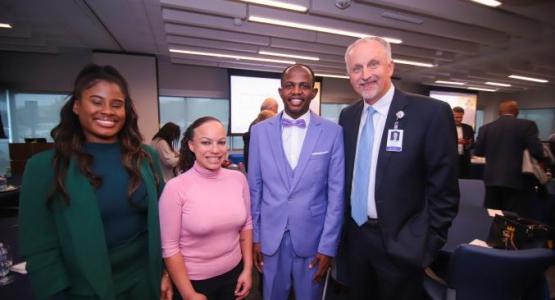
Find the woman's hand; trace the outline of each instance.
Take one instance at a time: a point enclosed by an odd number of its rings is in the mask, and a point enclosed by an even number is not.
[[[235,295],[236,299],[236,300],[240,300],[243,299],[247,297],[252,287],[252,270],[250,269],[244,269],[238,278],[236,287],[234,295]]]
[[[263,256],[261,251],[261,247],[260,243],[254,243],[253,245],[254,265],[259,272],[262,273],[263,273]]]
[[[161,279],[160,298],[162,300],[172,300],[173,296],[173,288],[171,280],[168,273],[164,272]]]

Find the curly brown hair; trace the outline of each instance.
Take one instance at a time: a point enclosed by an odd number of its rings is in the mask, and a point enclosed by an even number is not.
[[[60,111],[60,123],[50,132],[54,142],[54,156],[53,160],[55,185],[54,189],[49,198],[49,203],[55,195],[61,194],[65,204],[69,206],[70,200],[65,187],[65,179],[70,160],[75,157],[79,169],[96,189],[102,185],[102,178],[94,174],[91,167],[94,158],[83,150],[86,139],[78,117],[73,111],[74,101],[80,101],[83,92],[101,81],[117,84],[125,98],[125,124],[117,136],[121,146],[123,165],[129,176],[127,196],[130,202],[131,195],[138,189],[141,182],[139,167],[142,160],[146,159],[153,171],[152,158],[141,146],[143,139],[138,127],[138,117],[129,93],[128,85],[124,77],[113,66],[102,66],[91,64],[81,70],[74,83],[73,91],[69,98]],[[157,188],[160,180],[158,174],[153,170]]]

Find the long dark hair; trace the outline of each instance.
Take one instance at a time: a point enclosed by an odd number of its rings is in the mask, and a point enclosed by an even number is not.
[[[179,126],[174,123],[170,122],[168,122],[160,128],[160,130],[156,133],[152,139],[155,140],[153,139],[159,138],[167,142],[171,149],[172,150],[174,150],[174,146],[179,140],[181,134],[181,130]]]
[[[86,139],[78,117],[73,111],[74,101],[80,101],[83,92],[101,81],[109,82],[118,85],[125,98],[125,124],[118,134],[118,139],[121,144],[122,160],[124,167],[129,175],[128,190],[127,194],[129,199],[139,186],[141,181],[139,167],[141,160],[146,158],[152,170],[152,158],[141,146],[143,140],[138,128],[138,117],[133,104],[125,78],[113,66],[101,66],[90,64],[80,71],[74,83],[72,94],[60,111],[60,123],[50,132],[54,142],[54,157],[53,161],[55,184],[53,193],[49,196],[49,203],[55,194],[61,194],[65,204],[69,205],[70,200],[65,187],[65,179],[70,160],[75,157],[79,169],[96,189],[102,185],[102,178],[94,174],[91,169],[93,158],[90,154],[85,153],[83,149]],[[159,182],[159,176],[153,171],[157,186]]]
[[[210,121],[215,121],[221,124],[221,122],[216,118],[208,116],[204,116],[195,120],[186,130],[183,135],[181,142],[180,155],[179,162],[179,166],[182,172],[188,171],[194,164],[196,158],[194,153],[189,149],[188,142],[193,140],[194,135],[194,130],[204,124]]]

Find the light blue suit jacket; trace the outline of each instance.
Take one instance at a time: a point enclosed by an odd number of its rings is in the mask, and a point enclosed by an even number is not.
[[[309,257],[319,253],[335,257],[343,219],[344,179],[344,157],[342,129],[336,124],[311,113],[311,117],[296,169],[292,171],[283,150],[281,126],[281,114],[253,126],[251,131],[248,178],[250,187],[254,242],[261,244],[262,252],[266,255],[273,255],[278,249],[284,233],[288,228],[295,252],[298,256]]]

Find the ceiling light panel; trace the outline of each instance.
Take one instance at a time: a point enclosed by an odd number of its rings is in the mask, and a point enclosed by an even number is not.
[[[326,77],[332,78],[349,79],[349,76],[343,75],[332,74],[320,73],[315,73],[315,76]]]
[[[12,29],[10,28],[12,28],[11,24],[5,23],[0,23],[0,28]]]
[[[248,52],[254,54],[258,53],[259,47],[254,45],[250,45],[241,43],[222,41],[211,40],[200,38],[195,38],[173,35],[167,35],[167,40],[168,44],[184,46],[207,47],[205,48],[222,49],[232,51]]]
[[[456,85],[461,86],[466,84],[463,82],[450,81],[440,80],[436,80],[435,83],[444,84],[452,85]]]
[[[498,1],[494,0],[472,0],[470,1],[474,2],[487,6],[492,7],[496,7],[501,5],[502,3]]]
[[[489,81],[484,83],[487,85],[495,86],[506,87],[510,87],[513,85],[504,83],[492,82]]]
[[[162,9],[162,17],[165,22],[170,23],[185,24],[197,27],[202,27],[227,31],[232,33],[239,32],[254,35],[262,36],[268,39],[267,36],[274,37],[278,37],[290,39],[293,37],[296,39],[306,41],[315,41],[317,33],[295,28],[281,28],[264,24],[252,22],[246,22],[240,26],[233,26],[233,20],[227,17],[223,17],[173,9]],[[294,14],[296,13],[262,7],[255,7],[259,9],[288,14]],[[250,9],[252,14],[254,7]]]
[[[277,48],[291,49],[295,50],[310,51],[315,51],[315,46],[319,53],[324,53],[339,56],[343,58],[345,51],[345,46],[340,47],[338,46],[334,46],[326,44],[307,43],[304,41],[299,41],[287,39],[276,38],[272,38],[271,41],[270,46]]]
[[[274,51],[260,50],[258,53],[262,55],[278,56],[282,57],[293,58],[301,59],[305,60],[318,61],[320,60],[319,57],[314,56],[310,56],[295,54],[285,53]]]
[[[549,81],[545,79],[530,77],[526,76],[516,75],[513,74],[513,75],[508,76],[509,78],[521,80],[534,82],[543,83],[548,83]]]
[[[435,67],[436,65],[429,63],[415,61],[402,59],[393,59],[394,62],[398,64],[404,64],[416,66],[423,67],[432,68],[430,67]]]
[[[264,0],[241,0],[239,1],[250,3],[268,6],[284,9],[296,11],[301,12],[306,12],[308,9],[308,7],[301,5],[287,3],[282,1]]]
[[[467,87],[468,90],[484,91],[491,92],[495,92],[498,90],[496,89],[481,88],[479,87]]]
[[[358,38],[372,36],[372,35],[365,33],[344,30],[321,26],[304,23],[288,21],[282,20],[251,15],[249,17],[249,21],[281,26],[308,30],[333,34],[347,36],[356,37]],[[382,37],[384,39],[388,41],[389,43],[398,44],[402,43],[402,40],[394,38]]]
[[[266,62],[286,64],[295,64],[296,62],[292,60],[285,60],[273,59],[258,57],[243,55],[235,55],[223,53],[211,52],[199,51],[183,49],[170,48],[169,51],[172,53],[203,56],[223,58],[228,58],[242,60],[249,60],[262,62]]]

